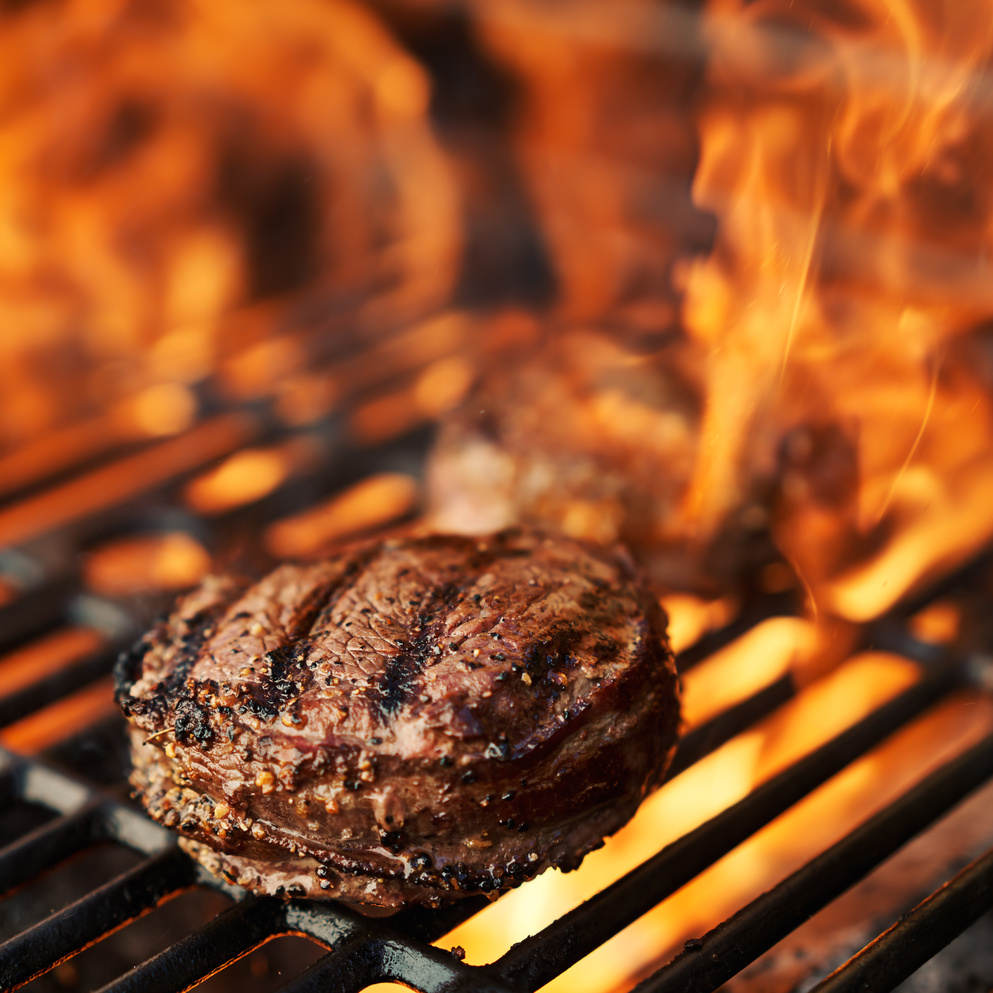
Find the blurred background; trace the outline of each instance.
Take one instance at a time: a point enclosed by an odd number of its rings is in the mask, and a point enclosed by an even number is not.
[[[801,583],[813,609],[870,617],[924,577],[941,573],[993,532],[990,500],[990,195],[983,168],[988,138],[990,28],[983,14],[905,0],[853,0],[830,12],[815,3],[625,0],[611,9],[565,0],[308,2],[264,6],[247,18],[239,7],[186,0],[16,0],[0,12],[0,486],[9,496],[160,439],[193,437],[176,451],[184,470],[211,463],[218,472],[189,482],[184,507],[210,515],[261,499],[295,474],[306,477],[330,444],[376,445],[444,420],[439,467],[400,504],[444,527],[477,531],[526,518],[600,540],[625,539],[663,587],[717,590],[745,582]],[[54,503],[31,525],[26,511],[0,516],[0,542],[19,545],[51,526]],[[263,411],[263,426],[221,439],[214,414]],[[299,528],[265,541],[276,557],[304,552]],[[193,575],[195,553],[173,540],[170,555]],[[883,595],[878,576],[899,573]]]

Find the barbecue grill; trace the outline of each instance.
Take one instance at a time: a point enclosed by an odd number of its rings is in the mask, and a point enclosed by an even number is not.
[[[102,987],[106,992],[187,990],[278,935],[304,936],[325,952],[280,990],[358,990],[371,983],[393,979],[421,990],[536,990],[642,915],[842,770],[959,689],[980,683],[985,672],[980,653],[916,639],[907,621],[935,598],[953,598],[988,581],[993,562],[987,554],[912,603],[862,628],[855,647],[891,651],[913,661],[921,673],[913,685],[624,876],[488,965],[471,965],[433,943],[488,903],[474,898],[439,911],[414,910],[375,920],[338,905],[253,897],[208,877],[177,848],[174,837],[128,804],[122,782],[123,722],[100,706],[66,737],[48,727],[46,748],[38,755],[4,750],[0,775],[8,814],[0,867],[5,893],[5,939],[0,948],[0,984],[15,989],[123,927],[183,892],[219,893],[232,902]],[[24,587],[2,611],[7,652],[41,642],[66,624],[100,631],[104,645],[4,694],[0,706],[9,741],[29,741],[31,722],[67,721],[66,703],[110,695],[106,677],[115,654],[163,599],[151,597],[139,609],[81,590],[76,553],[112,515],[120,528],[148,526],[154,505],[169,507],[183,472],[150,481],[131,497],[94,508],[68,507],[69,521],[10,551]],[[640,990],[715,990],[993,777],[993,738],[986,738],[960,754],[703,937],[686,942],[685,950],[636,987]],[[993,851],[966,867],[815,988],[890,990],[993,905]],[[674,777],[793,698],[799,689],[787,674],[690,731],[682,740],[670,777]],[[746,602],[732,621],[682,651],[680,666],[685,673],[768,618],[794,612],[793,595],[763,593]],[[182,517],[182,527],[208,541],[249,527],[259,533],[287,507],[285,489],[299,490],[299,479],[251,505],[214,518]],[[65,902],[38,900],[52,871],[107,844],[136,855],[78,883]],[[412,468],[423,454],[427,434],[416,431],[362,452],[363,470]],[[106,473],[120,462],[113,454],[104,463],[10,501],[3,522],[89,473]],[[355,455],[345,443],[315,470],[334,489],[354,485]],[[278,422],[256,406],[254,428],[276,438]],[[43,560],[41,550],[55,546],[60,556]]]
[[[456,946],[460,926],[500,905],[476,896],[439,910],[416,909],[377,919],[336,904],[254,897],[207,874],[128,799],[124,723],[113,707],[109,674],[115,658],[204,566],[257,572],[277,558],[311,554],[325,544],[414,518],[436,419],[457,402],[475,371],[499,356],[522,354],[538,340],[545,307],[557,291],[547,251],[507,149],[506,81],[484,56],[460,6],[419,19],[406,5],[387,0],[374,5],[440,86],[467,71],[469,105],[442,97],[434,111],[448,151],[484,193],[468,203],[463,268],[452,299],[393,313],[362,306],[367,285],[300,287],[274,276],[281,298],[225,315],[229,350],[206,373],[147,391],[116,409],[77,419],[0,457],[0,958],[0,988],[150,993],[185,990],[357,991],[378,982],[399,982],[421,991],[531,991],[557,978],[795,811],[955,700],[964,708],[993,701],[993,635],[985,606],[993,587],[993,550],[976,547],[970,560],[870,620],[840,624],[832,672],[872,652],[898,659],[906,678],[891,692],[776,768],[581,902],[554,907],[553,920],[482,963]],[[862,793],[829,846],[762,880],[755,893],[710,918],[702,933],[645,952],[637,966],[618,965],[613,988],[651,991],[803,989],[830,991],[895,988],[993,909],[993,823],[935,837],[993,783],[993,735],[948,743],[928,738],[941,760],[925,761],[883,805]],[[776,619],[804,617],[804,585],[788,563],[766,557],[681,648],[677,660],[686,681]],[[817,674],[786,666],[692,724],[681,740],[664,790],[807,698]],[[700,83],[698,61],[706,56],[698,10],[673,6],[620,19],[606,43],[652,59],[688,60],[674,74],[671,124]],[[652,264],[667,276],[681,250],[712,238],[709,222],[688,201],[693,143],[672,123],[670,172],[654,207],[672,225]],[[880,902],[849,900],[850,931],[809,951],[805,931],[916,844],[924,844],[926,870]],[[663,291],[648,309],[629,308],[615,325],[637,348],[665,347],[674,303]],[[952,966],[947,989],[990,988],[979,942]],[[556,260],[568,297],[610,252],[583,259],[581,242],[572,257]],[[580,39],[599,38],[603,19],[588,5],[571,25],[546,10],[555,31]],[[551,189],[543,209],[564,245],[575,238]],[[799,35],[776,28],[764,40],[784,63]],[[531,27],[523,5],[490,15],[497,28]],[[149,583],[150,562],[171,553],[179,569]],[[958,623],[937,633],[923,621],[944,611]],[[590,297],[575,305],[580,318],[611,302]],[[979,278],[965,287],[982,303],[989,291]],[[776,972],[787,955],[806,956],[792,971]]]

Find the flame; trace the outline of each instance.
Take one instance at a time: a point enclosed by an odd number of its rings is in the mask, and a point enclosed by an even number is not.
[[[114,712],[112,681],[108,675],[76,692],[55,700],[46,706],[7,726],[0,731],[0,744],[15,751],[32,754],[89,726],[95,721]],[[9,695],[36,683],[39,679],[53,675],[94,654],[106,646],[106,636],[96,629],[82,626],[73,626],[59,629],[16,650],[0,657],[0,694]]]
[[[229,413],[202,423],[184,436],[166,441],[75,478],[0,510],[0,546],[16,544],[96,512],[105,510],[150,491],[185,471],[191,470],[244,444],[257,427],[250,418]]]
[[[729,623],[738,612],[738,605],[732,596],[716,600],[707,600],[696,595],[684,593],[671,593],[661,598],[660,602],[668,617],[667,631],[672,651],[677,654],[699,641],[702,636]]]
[[[50,675],[88,655],[92,654],[104,644],[105,640],[98,631],[87,627],[67,627],[56,631],[0,658],[0,693],[8,695],[26,687],[38,679]]]
[[[938,600],[912,616],[909,620],[910,632],[920,641],[930,644],[953,644],[959,634],[962,617],[962,611],[959,605],[947,600]]]
[[[102,718],[107,718],[118,712],[113,696],[113,680],[107,677],[55,702],[44,708],[6,727],[0,734],[0,743],[11,750],[25,754],[36,754],[48,747],[90,727]]]
[[[991,358],[993,199],[984,184],[989,157],[993,20],[985,11],[918,0],[854,0],[837,9],[814,0],[708,0],[704,24],[707,60],[693,197],[718,220],[713,251],[681,269],[676,258],[700,236],[683,203],[694,166],[694,140],[684,106],[698,70],[654,58],[659,15],[690,45],[696,29],[648,0],[626,0],[619,15],[511,0],[473,13],[483,51],[512,76],[520,95],[499,157],[556,275],[555,319],[572,323],[594,373],[608,362],[591,342],[606,329],[646,337],[676,326],[676,283],[685,283],[686,380],[703,384],[700,432],[613,387],[590,393],[561,432],[644,455],[661,445],[646,473],[654,496],[692,476],[657,531],[705,545],[731,523],[770,530],[785,560],[764,566],[756,582],[767,593],[790,588],[794,570],[811,598],[811,619],[771,618],[685,674],[684,722],[693,729],[784,676],[802,691],[789,704],[666,783],[624,829],[568,876],[551,871],[503,898],[443,939],[478,963],[491,961],[852,724],[921,676],[907,659],[876,653],[847,658],[854,623],[872,619],[993,536],[993,365]],[[319,431],[270,444],[263,421],[235,412],[207,417],[206,395],[235,407],[268,404],[282,424],[301,429],[339,413],[350,441],[372,447],[450,411],[500,348],[521,355],[542,336],[544,315],[511,309],[486,316],[458,308],[466,164],[434,135],[429,77],[371,10],[349,0],[296,0],[255,12],[205,0],[64,0],[57,32],[44,5],[12,5],[0,39],[0,495],[29,494],[0,508],[0,545],[24,542],[183,479],[184,506],[206,518],[267,498],[315,466]],[[944,703],[824,786],[551,985],[594,993],[634,980],[836,839],[888,799],[993,726],[990,700],[963,694]],[[274,557],[310,558],[339,541],[413,515],[422,496],[416,478],[393,471],[373,476],[266,526],[261,541]],[[186,533],[121,537],[89,550],[82,565],[87,588],[108,595],[186,587],[209,567],[209,553]],[[0,734],[8,747],[37,751],[112,708],[105,680],[52,704]],[[11,692],[103,648],[101,636],[83,627],[58,632],[0,660],[0,690]],[[740,603],[673,592],[663,598],[677,650],[728,623]],[[566,532],[612,541],[622,529],[604,505],[563,492],[550,486]],[[955,639],[963,617],[946,602],[915,615],[911,632],[936,645]]]
[[[72,0],[60,10],[59,30],[52,31],[51,11],[25,5],[4,13],[0,45],[0,372],[0,452],[84,419],[126,397],[142,394],[138,410],[152,434],[172,433],[191,423],[191,395],[180,389],[209,375],[219,360],[284,328],[294,295],[316,296],[371,327],[418,319],[448,300],[457,274],[461,235],[458,186],[427,121],[431,94],[428,77],[374,14],[349,0],[295,0],[245,20],[236,5],[174,0],[150,6],[127,0]],[[262,301],[277,301],[260,324],[251,317]]]
[[[609,13],[596,3],[544,4],[521,0],[475,5],[477,28],[488,51],[511,72],[524,93],[512,119],[511,138],[515,160],[540,217],[542,240],[547,244],[558,285],[557,311],[571,320],[587,320],[609,314],[614,326],[634,332],[658,330],[675,322],[676,296],[669,277],[673,261],[700,236],[686,197],[694,162],[694,137],[686,106],[697,76],[696,66],[682,58],[660,60],[654,47],[658,39],[672,36],[660,5],[644,0],[629,0],[611,5]]]
[[[794,618],[773,618],[754,627],[726,648],[715,654],[683,675],[682,713],[685,724],[691,728],[722,712],[734,704],[746,699],[788,672],[801,666],[800,656],[811,653],[816,643],[815,628],[810,622]]]
[[[705,537],[770,483],[777,488],[772,533],[821,608],[864,621],[886,609],[920,581],[959,562],[993,533],[993,510],[984,496],[993,481],[989,442],[993,403],[981,324],[993,315],[987,257],[993,235],[993,205],[976,166],[988,142],[988,65],[993,55],[993,20],[987,12],[910,0],[861,0],[833,11],[814,2],[711,0],[706,10],[710,89],[700,117],[701,157],[694,183],[694,198],[718,216],[714,252],[689,268],[684,315],[688,331],[709,356],[701,453],[685,505],[688,524]]]
[[[271,493],[288,478],[313,464],[319,454],[315,445],[303,437],[297,437],[273,446],[244,448],[226,458],[216,467],[191,480],[184,490],[184,500],[194,511],[206,516],[219,514],[239,506],[257,501]]]

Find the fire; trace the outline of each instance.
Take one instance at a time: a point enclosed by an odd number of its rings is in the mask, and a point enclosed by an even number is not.
[[[813,625],[806,621],[794,618],[774,618],[756,626],[727,648],[714,654],[683,676],[682,716],[687,727],[691,728],[722,712],[729,707],[751,696],[780,677],[802,666],[801,658],[812,653],[816,640],[816,633]]]
[[[184,590],[197,583],[210,568],[210,556],[200,543],[184,532],[169,532],[156,535],[142,535],[113,540],[92,551],[87,557],[83,567],[84,580],[88,589],[110,597],[163,590]]]
[[[822,608],[860,621],[881,613],[915,584],[960,561],[993,533],[993,515],[985,495],[993,481],[988,435],[993,409],[981,324],[993,311],[986,257],[992,232],[989,195],[975,166],[986,144],[985,69],[993,52],[993,25],[985,13],[909,0],[859,2],[836,11],[808,2],[712,0],[705,15],[710,90],[700,117],[701,159],[694,183],[694,197],[719,218],[713,254],[690,267],[686,288],[686,328],[708,355],[704,444],[686,504],[689,523],[705,536],[750,499],[764,479],[777,487],[772,532]]]
[[[414,510],[418,496],[417,482],[411,477],[402,473],[382,473],[365,479],[318,506],[275,522],[268,529],[265,537],[266,545],[273,555],[279,558],[300,558],[317,557],[336,541],[394,522]]]
[[[0,425],[0,447],[19,445],[112,406],[116,400],[143,393],[138,412],[153,435],[186,427],[195,411],[180,387],[206,377],[219,361],[286,327],[289,301],[304,294],[373,327],[418,319],[450,298],[461,240],[457,184],[427,121],[430,85],[426,74],[374,15],[351,0],[296,0],[245,19],[238,5],[176,0],[150,6],[122,0],[74,0],[60,10],[58,31],[52,29],[51,11],[27,6],[5,12],[0,47],[0,322],[0,384],[5,400]],[[250,313],[263,300],[282,301],[255,327]]]
[[[704,634],[724,626],[733,620],[740,606],[732,596],[716,600],[707,600],[695,595],[683,593],[672,593],[663,597],[660,601],[669,619],[667,631],[673,652],[677,654],[696,643]]]
[[[522,101],[502,124],[499,161],[554,275],[555,307],[472,310],[457,294],[468,210],[478,177],[432,124],[429,75],[371,9],[351,0],[296,0],[245,16],[239,5],[200,1],[65,0],[56,32],[45,4],[0,14],[0,328],[0,428],[0,495],[29,494],[0,508],[0,545],[20,544],[182,481],[183,510],[207,520],[285,492],[323,458],[334,414],[349,445],[376,447],[446,414],[498,351],[524,356],[554,320],[642,344],[678,332],[676,284],[684,290],[680,347],[703,398],[702,424],[678,435],[690,479],[665,532],[704,548],[719,534],[768,528],[784,563],[766,564],[756,582],[764,593],[788,590],[796,575],[809,595],[809,617],[771,618],[685,673],[684,722],[690,731],[781,679],[798,690],[793,701],[667,782],[622,831],[569,875],[551,872],[507,895],[441,941],[490,962],[921,678],[911,661],[875,652],[848,657],[853,631],[993,538],[993,364],[987,339],[993,310],[993,199],[985,182],[993,24],[977,7],[912,0],[856,0],[836,9],[815,0],[709,0],[702,24],[707,53],[693,198],[717,220],[713,251],[687,265],[677,260],[701,236],[680,197],[695,166],[688,105],[699,70],[657,59],[652,3],[629,0],[612,24],[590,3],[569,24],[550,7],[514,1],[474,13],[480,50],[513,77]],[[993,726],[990,700],[964,694],[948,700],[817,791],[551,985],[591,993],[629,985]],[[339,541],[413,517],[423,501],[419,480],[404,470],[372,474],[258,528],[271,556],[310,559]],[[117,537],[89,549],[80,564],[88,590],[109,596],[187,587],[211,566],[207,549],[184,532]],[[0,659],[0,689],[11,692],[105,648],[101,634],[82,626],[58,631]],[[66,697],[0,734],[11,748],[34,752],[110,709],[105,681]],[[579,437],[607,424],[644,454],[658,413],[612,388],[587,405],[573,427]],[[740,600],[670,591],[663,597],[677,651],[735,618]],[[561,493],[566,531],[614,539],[618,531],[601,508]],[[936,644],[954,641],[963,619],[949,601],[917,614],[911,632]]]
[[[985,144],[984,68],[993,53],[993,24],[970,24],[966,7],[936,11],[928,3],[858,3],[838,13],[812,2],[714,0],[707,6],[708,88],[700,115],[700,161],[694,181],[694,199],[718,217],[715,249],[686,270],[684,323],[692,344],[704,357],[702,442],[684,505],[684,524],[704,545],[734,517],[767,513],[774,541],[799,575],[814,609],[814,621],[772,620],[685,675],[685,716],[692,727],[785,674],[804,685],[804,692],[773,716],[676,777],[645,803],[635,820],[571,875],[547,874],[499,901],[440,942],[465,948],[469,962],[493,962],[514,942],[533,933],[920,678],[916,667],[900,657],[866,653],[837,666],[830,639],[847,642],[845,623],[868,621],[970,554],[993,534],[990,372],[982,326],[993,310],[986,256],[993,227],[978,162]],[[993,710],[986,699],[963,695],[948,701],[833,780],[549,986],[594,991],[625,987],[669,958],[683,940],[705,931],[848,831],[940,762],[993,727]],[[685,646],[707,629],[708,604],[675,595],[668,598],[676,641]],[[957,629],[956,609],[945,604],[916,617],[912,629],[931,640],[949,640]],[[576,307],[594,308],[610,296],[609,270],[597,270]],[[582,144],[584,120],[579,110],[559,123],[559,144]],[[537,39],[510,56],[522,63],[542,50]],[[574,66],[556,64],[544,81],[573,77]],[[578,273],[587,245],[568,246]],[[533,157],[550,152],[533,134]],[[610,72],[590,75],[595,91]]]
[[[32,754],[82,729],[113,710],[111,681],[108,676],[75,693],[66,696],[0,730],[0,744],[15,751]],[[60,628],[0,658],[0,693],[7,695],[26,688],[41,678],[52,676],[106,647],[106,634],[92,627],[79,625]]]

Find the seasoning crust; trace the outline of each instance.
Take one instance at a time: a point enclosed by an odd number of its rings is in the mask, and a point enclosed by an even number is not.
[[[660,607],[644,589],[625,553],[515,528],[489,537],[436,536],[367,542],[317,564],[282,566],[258,582],[212,577],[183,599],[117,663],[116,696],[132,727],[133,787],[152,817],[183,833],[185,846],[212,871],[257,892],[340,899],[390,909],[509,889],[552,865],[570,869],[629,819],[646,793],[660,783],[678,726],[677,680]]]

